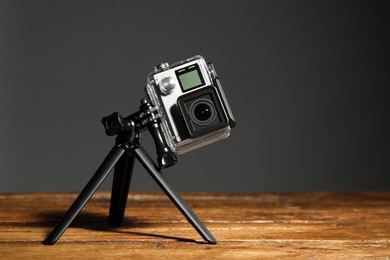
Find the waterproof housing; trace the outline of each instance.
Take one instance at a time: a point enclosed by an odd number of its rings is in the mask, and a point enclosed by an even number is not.
[[[207,64],[202,56],[196,56],[170,65],[167,63],[161,63],[154,68],[154,71],[148,74],[146,90],[148,97],[155,106],[161,119],[161,126],[164,139],[172,151],[178,154],[182,154],[203,146],[225,138],[229,136],[231,129],[235,124],[234,118],[220,82],[218,78],[214,67],[212,63]]]

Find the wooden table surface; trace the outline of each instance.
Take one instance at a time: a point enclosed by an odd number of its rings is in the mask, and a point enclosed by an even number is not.
[[[218,241],[217,245],[202,244],[202,239],[163,193],[130,193],[124,224],[121,228],[110,228],[107,222],[110,193],[96,193],[56,245],[42,245],[43,240],[57,223],[78,194],[39,193],[19,194],[0,194],[0,259],[73,258],[157,258],[162,259],[185,258],[229,259],[233,258],[246,259],[273,258],[277,259],[308,258],[351,259],[390,259],[390,192],[329,193],[321,192],[318,193],[274,193],[238,194],[182,193],[184,198]]]

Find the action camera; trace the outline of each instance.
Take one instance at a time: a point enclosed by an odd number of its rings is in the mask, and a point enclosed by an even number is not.
[[[167,63],[162,63],[156,66],[153,72],[148,73],[146,91],[149,98],[156,107],[161,118],[161,125],[163,136],[170,149],[177,154],[182,154],[211,143],[225,138],[229,136],[231,129],[235,124],[234,118],[220,82],[218,78],[214,67],[212,63],[207,64],[202,56],[196,56],[170,65]]]

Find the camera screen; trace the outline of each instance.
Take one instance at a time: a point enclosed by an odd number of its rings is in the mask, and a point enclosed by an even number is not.
[[[199,68],[196,64],[177,71],[176,70],[176,74],[178,78],[183,91],[184,92],[193,88],[198,87],[202,85],[204,85],[204,81],[200,73]]]

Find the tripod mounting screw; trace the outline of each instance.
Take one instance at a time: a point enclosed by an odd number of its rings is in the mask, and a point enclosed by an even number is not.
[[[102,124],[104,125],[105,129],[107,135],[112,136],[116,135],[122,132],[126,131],[129,125],[129,121],[128,123],[119,113],[115,112],[114,113],[106,117],[103,117],[102,120]]]

